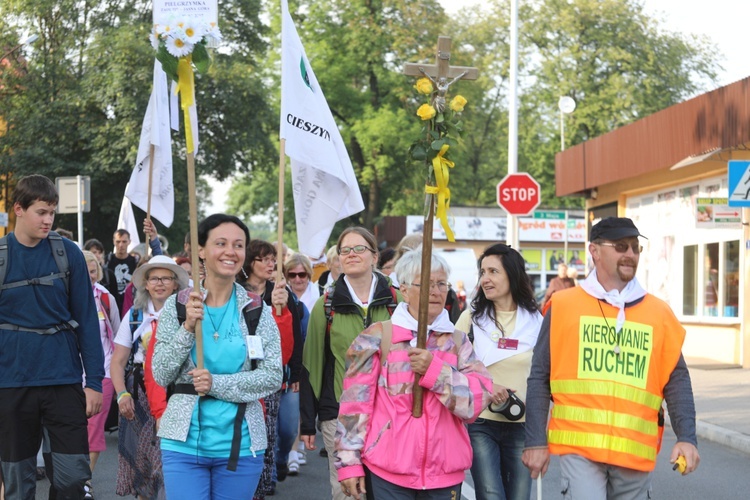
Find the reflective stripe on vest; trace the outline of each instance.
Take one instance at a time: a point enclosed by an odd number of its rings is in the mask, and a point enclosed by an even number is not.
[[[647,391],[630,386],[614,383],[609,381],[585,380],[551,380],[551,389],[553,394],[576,394],[602,396],[611,396],[646,406],[656,411],[660,409],[662,402],[662,398]]]
[[[658,430],[658,425],[656,421],[652,421],[632,415],[601,409],[584,408],[560,405],[555,405],[552,412],[552,417],[571,421],[601,425],[609,425],[615,427],[631,430],[650,435],[655,435]]]
[[[655,462],[657,454],[656,446],[649,446],[636,441],[607,434],[602,434],[583,432],[551,430],[548,437],[548,441],[550,445],[557,445],[570,446],[578,448],[592,448],[612,451],[635,456],[646,460],[650,462]]]

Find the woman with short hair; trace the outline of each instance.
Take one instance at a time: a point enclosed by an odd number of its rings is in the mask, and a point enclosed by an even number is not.
[[[404,253],[397,263],[396,270],[404,297],[390,320],[373,324],[356,338],[347,352],[347,371],[344,381],[335,439],[336,465],[343,495],[358,497],[365,491],[373,498],[428,499],[453,500],[461,497],[461,485],[472,462],[472,451],[465,424],[472,422],[489,403],[492,381],[485,367],[477,358],[465,333],[455,329],[444,306],[450,284],[447,280],[451,270],[445,260],[436,255],[432,255],[429,282],[423,282],[421,276],[422,251]],[[425,349],[415,347],[421,299],[420,291],[429,286],[427,310],[427,339]],[[412,415],[414,382],[417,375],[421,377],[418,384],[424,389],[422,416],[417,418]]]
[[[304,303],[308,310],[312,309],[320,294],[318,287],[312,281],[312,266],[310,260],[305,255],[298,253],[294,253],[289,256],[284,264],[284,272],[290,287],[300,302]]]
[[[281,304],[281,315],[274,312],[273,317],[276,322],[281,340],[283,380],[277,392],[264,398],[265,414],[268,446],[265,454],[264,467],[254,498],[260,500],[275,493],[276,482],[285,480],[288,473],[288,456],[296,436],[299,419],[299,383],[303,342],[300,312],[293,293],[282,279],[278,284],[273,281],[276,271],[276,250],[271,243],[261,240],[252,240],[247,248],[242,273],[236,278],[246,289],[260,295],[268,306]]]

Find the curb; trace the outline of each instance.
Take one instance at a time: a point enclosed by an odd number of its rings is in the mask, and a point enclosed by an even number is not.
[[[696,432],[699,437],[739,451],[746,454],[750,455],[750,436],[736,431],[729,430],[723,427],[703,421],[696,420]]]

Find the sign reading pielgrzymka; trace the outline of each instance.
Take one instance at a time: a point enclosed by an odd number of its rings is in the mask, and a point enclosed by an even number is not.
[[[167,25],[172,24],[177,20],[181,21],[194,20],[198,20],[208,23],[218,23],[218,11],[217,0],[153,0],[153,23],[156,25],[162,24]]]

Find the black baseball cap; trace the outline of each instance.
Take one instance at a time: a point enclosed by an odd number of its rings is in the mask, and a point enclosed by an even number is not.
[[[611,240],[617,240],[630,237],[636,237],[640,236],[646,238],[638,230],[630,218],[620,217],[606,217],[592,227],[590,233],[590,241],[595,241],[600,239]]]

